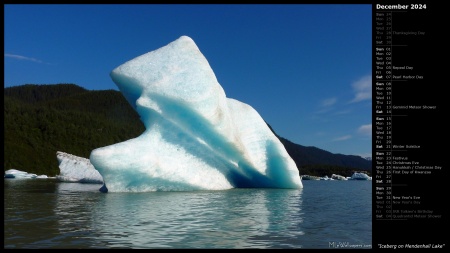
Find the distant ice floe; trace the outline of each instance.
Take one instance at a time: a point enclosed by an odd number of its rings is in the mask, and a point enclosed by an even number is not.
[[[302,180],[321,180],[325,181],[336,180],[344,181],[351,180],[372,180],[372,177],[368,176],[365,172],[354,172],[351,177],[347,177],[340,175],[336,174],[332,174],[330,178],[326,175],[322,177],[307,175],[302,175]]]
[[[25,179],[33,179],[31,178],[43,179],[50,178],[46,175],[39,175],[22,171],[15,169],[10,169],[4,172],[4,178],[8,178]]]
[[[337,180],[348,180],[347,177],[345,177],[341,175],[336,174],[332,174],[331,177],[332,179]]]
[[[4,172],[4,178],[14,179],[46,179],[55,178],[60,181],[65,182],[89,183],[96,184],[103,184],[103,179],[99,172],[95,169],[88,159],[81,157],[58,151],[57,152],[57,159],[59,164],[60,174],[55,177],[49,177],[46,175],[39,175],[22,171],[15,169],[10,169]]]
[[[365,172],[354,172],[350,179],[351,180],[372,180],[372,177],[368,176]]]

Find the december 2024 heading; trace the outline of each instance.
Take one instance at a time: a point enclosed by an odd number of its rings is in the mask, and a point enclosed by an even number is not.
[[[392,5],[388,5],[376,4],[376,9],[379,10],[401,10],[412,9],[410,10],[419,9],[426,9],[426,4],[414,4],[404,5],[400,4]]]

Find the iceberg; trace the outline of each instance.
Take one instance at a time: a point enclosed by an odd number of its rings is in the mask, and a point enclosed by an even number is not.
[[[4,172],[4,178],[9,178],[26,179],[37,178],[41,178],[46,175],[43,175],[39,176],[35,174],[22,171],[15,169],[10,169]]]
[[[63,152],[57,150],[57,159],[59,164],[60,174],[56,176],[56,179],[65,182],[93,183],[94,184],[103,184],[103,179],[99,172],[93,166],[88,159]]]
[[[372,180],[372,177],[368,176],[365,172],[354,172],[351,177],[350,180]]]
[[[320,180],[321,178],[321,177],[309,175],[302,175],[301,178],[303,180]]]
[[[208,62],[193,40],[185,35],[165,46],[137,57],[115,68],[110,75],[126,99],[137,112],[146,129],[140,136],[123,142],[95,149],[90,153],[90,161],[103,178],[104,184],[99,191],[106,192],[188,191],[203,190],[224,190],[234,188],[281,188],[298,189],[303,187],[298,169],[284,147],[255,109],[244,103],[226,96]]]
[[[343,181],[348,180],[347,177],[340,175],[336,174],[332,174],[331,177],[332,179],[337,180],[345,180]]]

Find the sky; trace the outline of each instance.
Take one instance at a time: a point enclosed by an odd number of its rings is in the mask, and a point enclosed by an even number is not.
[[[258,5],[188,4],[184,5],[154,4],[61,4],[5,4],[4,9],[4,87],[28,84],[46,84],[73,83],[90,90],[119,90],[108,74],[115,68],[136,57],[164,46],[184,35],[191,37],[207,60],[228,97],[251,105],[274,130],[278,135],[303,146],[312,146],[334,153],[372,157],[372,4],[266,4]]]

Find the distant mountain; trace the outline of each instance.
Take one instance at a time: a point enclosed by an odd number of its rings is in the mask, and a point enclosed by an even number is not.
[[[61,151],[82,157],[89,158],[90,152],[96,148],[124,141],[138,136],[146,129],[137,114],[119,91],[111,90],[87,90],[74,84],[37,85],[29,84],[25,85],[4,88],[4,119],[5,133],[4,154],[4,171],[13,168],[37,174],[45,174],[51,176],[59,174],[59,170],[56,158],[56,152]],[[297,144],[277,135],[271,128],[283,144],[289,154],[297,164],[301,174],[307,174],[319,176],[337,174],[348,176],[355,170],[364,170],[371,171],[372,162],[359,156],[336,154],[314,147],[307,147]]]
[[[358,170],[365,170],[371,172],[372,168],[372,162],[359,156],[351,155],[335,154],[315,147],[309,146],[309,147],[300,145],[292,142],[280,136],[273,130],[269,124],[268,124],[273,133],[277,136],[285,147],[290,156],[291,156],[300,170],[301,174],[305,174],[319,176],[338,174],[344,176],[351,176],[352,172]]]

